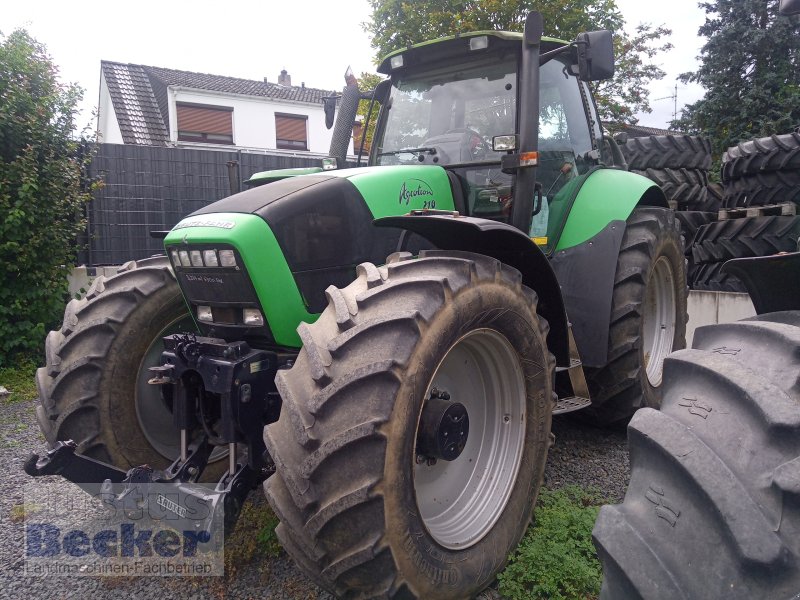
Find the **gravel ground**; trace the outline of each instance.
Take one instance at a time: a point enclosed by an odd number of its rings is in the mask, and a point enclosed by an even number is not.
[[[0,600],[24,598],[30,599],[93,598],[153,600],[224,598],[319,599],[330,600],[331,596],[321,590],[306,578],[286,555],[268,556],[256,548],[247,548],[248,533],[245,521],[240,521],[235,544],[228,543],[226,548],[242,555],[235,569],[227,569],[225,577],[200,577],[178,578],[156,577],[28,577],[22,576],[23,556],[23,524],[14,518],[13,507],[23,503],[23,485],[31,480],[21,468],[30,451],[44,452],[45,444],[36,424],[32,404],[28,403],[0,404],[0,541]],[[624,430],[600,430],[563,417],[556,417],[553,427],[557,440],[550,452],[544,483],[550,489],[572,484],[601,489],[611,502],[621,501],[628,482],[629,470],[625,434]],[[265,504],[262,493],[252,493],[250,510],[262,510]],[[52,485],[58,478],[40,478],[41,485]]]

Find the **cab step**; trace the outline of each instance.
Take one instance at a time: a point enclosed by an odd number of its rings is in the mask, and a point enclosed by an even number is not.
[[[585,408],[591,405],[591,399],[575,396],[571,397],[568,397],[559,399],[553,412],[554,415],[572,412]]]
[[[570,362],[568,367],[557,367],[556,373],[567,371],[573,395],[564,397],[559,399],[552,414],[561,414],[576,411],[587,407],[591,405],[590,394],[580,358],[570,324],[569,327],[569,350]]]

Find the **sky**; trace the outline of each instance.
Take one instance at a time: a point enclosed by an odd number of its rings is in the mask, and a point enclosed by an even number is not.
[[[64,81],[77,83],[86,90],[80,124],[94,124],[90,113],[98,102],[101,59],[253,79],[265,78],[275,83],[282,68],[289,72],[293,84],[336,91],[344,85],[343,74],[349,65],[356,74],[375,70],[369,36],[361,27],[370,14],[368,0],[317,0],[209,2],[177,0],[140,0],[134,3],[90,0],[29,0],[18,2],[6,1],[0,13],[0,30],[4,35],[22,26],[47,47]],[[650,86],[652,114],[639,115],[641,126],[666,127],[673,114],[673,99],[657,100],[673,95],[677,74],[697,68],[695,59],[703,42],[696,34],[705,17],[695,0],[652,2],[637,0],[616,0],[630,29],[642,21],[671,28],[674,49],[656,60],[668,75]],[[701,87],[678,84],[678,108],[703,96]]]

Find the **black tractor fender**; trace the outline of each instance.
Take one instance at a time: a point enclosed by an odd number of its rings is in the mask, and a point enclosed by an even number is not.
[[[757,314],[791,310],[800,310],[800,251],[770,256],[734,259],[727,262],[722,266],[722,272],[735,276],[743,282],[753,302]]]
[[[492,257],[520,271],[523,284],[535,291],[539,298],[538,311],[549,323],[548,345],[559,366],[569,366],[569,325],[559,283],[550,262],[542,250],[518,229],[502,222],[458,215],[457,213],[433,214],[428,213],[386,217],[377,219],[373,222],[376,226],[400,228],[420,235],[440,249],[472,252]]]

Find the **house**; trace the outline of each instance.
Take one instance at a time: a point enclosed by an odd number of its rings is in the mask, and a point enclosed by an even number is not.
[[[622,124],[618,126],[617,131],[623,132],[627,134],[629,138],[668,135],[673,135],[682,133],[677,131],[643,126],[637,125]]]
[[[279,154],[328,155],[332,131],[326,128],[322,99],[335,93],[331,91],[292,85],[290,75],[284,69],[276,82],[252,80],[103,60],[101,64],[100,96],[98,114],[98,138],[103,143],[275,152]],[[352,143],[347,153],[352,153]]]

